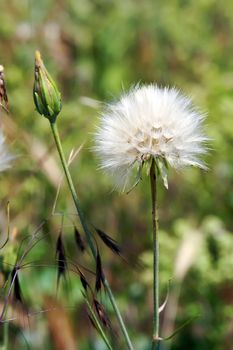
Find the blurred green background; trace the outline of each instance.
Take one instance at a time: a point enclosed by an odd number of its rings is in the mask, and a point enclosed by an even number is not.
[[[74,245],[72,221],[78,222],[66,184],[62,182],[55,213],[51,216],[57,190],[61,177],[61,168],[47,120],[35,113],[32,97],[34,50],[39,49],[46,65],[56,80],[62,93],[63,108],[58,123],[67,158],[72,149],[82,148],[70,167],[86,216],[90,222],[106,231],[120,243],[129,264],[115,257],[99,242],[104,268],[123,314],[136,350],[150,350],[152,311],[152,240],[151,236],[149,182],[146,177],[130,194],[120,195],[112,190],[111,180],[98,169],[98,161],[92,152],[93,134],[104,102],[116,99],[123,90],[138,82],[155,82],[161,85],[174,85],[193,98],[194,102],[208,115],[204,130],[211,139],[209,155],[205,157],[210,170],[206,172],[191,168],[179,173],[170,170],[168,191],[161,185],[159,190],[161,302],[165,299],[168,281],[172,278],[168,305],[161,315],[161,336],[167,336],[188,319],[199,315],[170,342],[162,344],[160,350],[198,350],[217,350],[230,349],[233,341],[233,244],[232,235],[233,189],[233,2],[229,0],[158,1],[148,0],[56,0],[0,0],[0,64],[4,64],[10,107],[10,115],[1,112],[1,124],[12,152],[19,156],[9,171],[1,174],[0,194],[1,202],[0,222],[2,242],[6,228],[6,202],[11,201],[11,241],[1,252],[1,270],[7,270],[7,262],[14,263],[15,253],[24,237],[32,233],[44,219],[49,218],[43,229],[45,236],[33,249],[26,260],[31,262],[31,267],[20,271],[19,276],[24,298],[31,317],[10,306],[7,316],[17,318],[10,323],[9,349],[58,349],[105,350],[104,345],[89,323],[86,315],[78,277],[70,272],[66,282],[62,281],[56,299],[56,270],[54,266],[56,241],[61,227],[61,213],[65,213],[63,232],[67,253],[74,260],[94,268],[89,255],[81,256]],[[114,332],[114,349],[126,349],[109,303],[103,292],[102,298],[113,324]],[[44,267],[35,267],[37,261],[43,262]],[[1,305],[3,305],[5,292],[1,291]],[[141,268],[134,266],[139,259]]]

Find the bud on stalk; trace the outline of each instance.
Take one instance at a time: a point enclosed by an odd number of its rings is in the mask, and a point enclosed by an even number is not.
[[[55,83],[50,75],[46,69],[43,62],[39,51],[35,51],[35,78],[33,90],[33,96],[35,105],[38,113],[49,119],[50,122],[55,123],[57,116],[60,112],[62,107],[61,102],[61,95],[57,88]]]

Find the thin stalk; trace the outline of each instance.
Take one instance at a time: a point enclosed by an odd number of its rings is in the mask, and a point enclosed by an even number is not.
[[[89,311],[91,314],[93,320],[97,329],[105,343],[109,350],[114,350],[109,342],[107,337],[102,327],[93,310],[91,306],[89,301],[88,300],[86,296],[85,299],[85,300],[88,307]]]
[[[3,327],[3,344],[0,345],[0,350],[7,350],[8,348],[9,332],[9,322],[4,322]]]
[[[152,222],[153,244],[153,303],[154,307],[153,314],[153,331],[152,350],[158,349],[159,341],[159,252],[158,229],[158,224],[157,201],[157,180],[156,173],[155,160],[153,159],[151,164],[150,173],[151,194],[152,204]]]
[[[51,122],[50,124],[59,155],[69,188],[72,195],[75,206],[77,210],[78,215],[86,237],[91,251],[93,256],[96,261],[97,254],[95,246],[93,241],[92,234],[87,224],[83,213],[81,207],[71,176],[64,154],[57,127],[56,122]],[[119,310],[112,292],[104,273],[103,274],[103,282],[113,308],[115,313],[120,327],[124,336],[127,346],[129,350],[134,350],[128,334],[123,320]]]

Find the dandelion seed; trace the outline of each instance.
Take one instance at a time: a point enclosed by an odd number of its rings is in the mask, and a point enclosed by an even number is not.
[[[142,166],[149,163],[154,158],[158,169],[163,179],[165,185],[167,188],[166,169],[168,165],[176,169],[181,169],[189,165],[207,169],[200,157],[207,151],[205,144],[208,139],[204,134],[202,130],[202,124],[204,117],[192,104],[191,100],[183,95],[176,88],[161,88],[156,85],[151,84],[146,86],[136,86],[128,93],[123,95],[119,101],[108,105],[102,116],[100,125],[95,136],[95,150],[99,156],[101,161],[101,168],[113,176],[118,189],[124,190],[129,187],[132,179],[132,169],[136,166],[138,169],[137,183],[140,179]]]
[[[1,130],[0,131],[0,172],[5,170],[11,167],[11,161],[16,157],[9,152],[7,147],[5,143],[5,138]]]

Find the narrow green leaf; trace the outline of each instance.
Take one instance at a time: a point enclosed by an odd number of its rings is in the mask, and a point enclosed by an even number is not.
[[[162,339],[164,340],[169,340],[171,339],[180,332],[180,331],[194,320],[200,317],[200,314],[197,315],[191,318],[186,321],[179,327],[169,336],[165,338]]]

